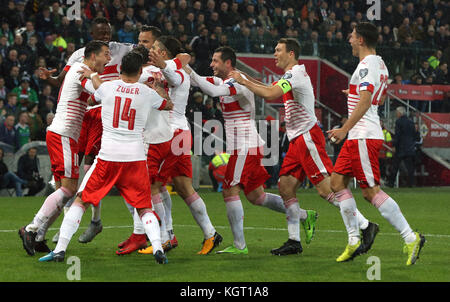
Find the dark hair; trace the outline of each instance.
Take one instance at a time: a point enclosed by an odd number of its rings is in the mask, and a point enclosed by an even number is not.
[[[104,17],[98,17],[96,18],[92,21],[93,25],[101,24],[105,24],[109,25],[111,23]]]
[[[178,54],[182,52],[182,47],[181,42],[177,39],[173,37],[169,36],[161,36],[155,40],[159,42],[160,42],[168,53],[169,58],[173,58]]]
[[[109,44],[106,42],[97,40],[93,40],[93,41],[88,42],[85,47],[84,56],[85,58],[89,58],[92,53],[97,54],[95,55],[99,54],[103,46],[109,47]]]
[[[378,32],[377,27],[373,24],[369,22],[361,22],[356,25],[355,30],[358,35],[362,37],[366,46],[370,48],[375,48],[377,43],[378,37]]]
[[[148,61],[149,53],[149,51],[145,46],[141,45],[137,45],[132,51],[137,53],[142,56],[143,62],[144,63]]]
[[[224,63],[225,62],[228,60],[232,61],[231,62],[231,66],[234,67],[236,66],[236,54],[234,49],[230,47],[226,46],[216,48],[214,52],[217,53],[221,52],[221,59]]]
[[[162,34],[160,29],[158,27],[146,25],[142,25],[140,32],[151,32],[152,34],[155,38],[159,38]]]
[[[121,73],[126,74],[124,75],[132,76],[137,75],[144,62],[142,55],[140,53],[133,51],[131,51],[122,58],[121,67]]]
[[[286,50],[288,52],[293,51],[295,56],[295,59],[299,59],[298,58],[300,54],[300,44],[296,39],[292,38],[282,38],[277,42],[280,44],[285,44]]]

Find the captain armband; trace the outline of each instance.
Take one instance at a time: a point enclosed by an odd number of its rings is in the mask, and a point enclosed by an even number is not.
[[[291,85],[288,81],[284,79],[280,79],[277,83],[276,85],[280,87],[282,90],[284,94],[291,90],[292,89]]]

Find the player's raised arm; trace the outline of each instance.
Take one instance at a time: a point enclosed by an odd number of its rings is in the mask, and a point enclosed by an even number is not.
[[[184,76],[182,72],[178,70],[190,61],[190,56],[187,54],[180,54],[181,48],[181,43],[176,39],[172,37],[168,36],[160,36],[153,44],[151,50],[149,54],[150,63],[160,69],[169,85],[173,87],[177,87],[181,85],[184,81]],[[179,53],[180,57],[176,57]]]
[[[196,83],[197,86],[205,93],[212,97],[226,96],[230,96],[235,95],[240,93],[242,88],[239,84],[235,83],[228,82],[224,84],[218,84],[220,85],[212,84],[215,82],[207,79],[210,77],[203,77],[199,75],[194,71],[192,70],[190,74],[192,81]]]
[[[51,86],[56,87],[60,87],[67,73],[66,69],[62,70],[60,74],[58,76],[54,77],[51,75],[57,71],[58,70],[54,69],[49,70],[45,68],[41,67],[39,67],[39,78],[48,82]]]
[[[255,81],[251,81],[243,77],[240,72],[235,70],[230,73],[230,76],[236,80],[240,84],[246,87],[255,94],[265,99],[270,100],[276,99],[280,97],[285,93],[292,89],[290,83],[286,80],[282,79],[275,85],[271,86],[260,84]]]

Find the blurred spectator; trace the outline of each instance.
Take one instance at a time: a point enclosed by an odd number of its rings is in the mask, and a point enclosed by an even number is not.
[[[86,6],[85,10],[84,11],[87,18],[87,19],[91,20],[98,16],[98,12],[99,13],[103,14],[103,17],[107,18],[108,20],[110,19],[108,9],[107,11],[106,7],[101,0],[90,0]]]
[[[14,40],[14,36],[15,36],[13,32],[10,28],[9,23],[3,19],[0,31],[0,36],[2,36],[6,37],[6,41],[8,44],[12,44]]]
[[[445,62],[440,62],[439,67],[436,72],[436,76],[435,81],[436,84],[440,84],[445,85],[450,84],[450,76],[448,70],[448,64]],[[0,78],[0,83],[1,83],[1,79]],[[1,88],[1,84],[0,85]]]
[[[62,29],[60,28],[53,30],[53,38],[54,36],[53,44],[58,50],[61,54],[67,47],[67,43],[66,41],[62,36]]]
[[[318,32],[314,30],[314,31],[311,32],[311,38],[303,43],[303,47],[301,49],[301,54],[307,56],[319,56],[319,42],[318,38],[319,38]]]
[[[39,35],[40,35],[41,39],[43,39],[48,35],[49,35],[54,27],[52,19],[50,15],[50,10],[48,6],[44,6],[44,7],[40,13],[36,16],[36,26],[35,26]]]
[[[392,174],[390,176],[388,186],[393,187],[394,185],[395,179],[400,167],[402,161],[406,167],[407,173],[407,184],[409,188],[415,185],[415,166],[414,162],[415,158],[415,144],[416,132],[414,122],[407,117],[405,107],[399,106],[396,110],[397,119],[395,125],[395,132],[393,144],[395,148],[393,160]]]
[[[194,120],[194,113],[197,112],[203,112],[203,95],[201,92],[197,91],[198,92],[193,93],[191,100],[187,105],[186,108],[186,116],[188,120],[192,123]],[[206,120],[202,115],[202,119],[204,123]]]
[[[428,60],[423,60],[418,72],[421,78],[422,78],[422,82],[426,82],[425,81],[429,76],[434,77],[434,71],[430,66],[430,64]]]
[[[30,87],[30,78],[28,75],[24,75],[21,80],[20,85],[20,86],[15,87],[11,92],[15,93],[18,97],[18,109],[22,111],[27,109],[28,104],[32,103],[37,104],[38,102],[38,97],[37,93],[34,89]]]
[[[129,43],[134,44],[135,42],[135,37],[136,35],[133,28],[133,23],[129,21],[126,21],[123,28],[120,29],[117,34],[118,34],[118,38],[119,42],[125,43]]]
[[[390,132],[385,128],[384,122],[380,119],[380,122],[382,129],[384,137],[384,143],[379,153],[380,174],[381,178],[385,181],[389,180],[388,179],[390,168],[392,164],[392,159],[393,155],[392,150],[393,145],[392,140],[392,136]]]
[[[4,72],[8,72],[12,71],[13,66],[18,68],[18,72],[20,72],[20,66],[21,68],[20,62],[18,58],[18,51],[15,49],[9,49],[8,52],[8,56],[5,58],[4,59],[2,63],[3,67],[2,68]]]
[[[7,114],[4,122],[0,126],[0,141],[4,143],[8,144],[14,147],[15,147],[16,143],[16,132],[14,127],[15,121],[15,116],[10,114]]]
[[[200,34],[192,39],[190,43],[190,46],[193,52],[195,53],[196,59],[199,65],[199,70],[196,71],[201,75],[207,75],[210,73],[209,70],[210,56],[212,52],[210,48],[210,43],[208,35],[209,30],[205,27],[201,29]]]
[[[429,57],[428,60],[427,60],[431,68],[434,70],[439,66],[441,58],[442,58],[442,52],[441,50],[437,50],[434,54]]]
[[[0,150],[0,189],[7,188],[11,186],[15,188],[16,192],[16,196],[19,197],[23,196],[22,185],[27,185],[28,182],[26,180],[22,179],[14,173],[8,171],[8,167],[6,165],[3,160],[4,155],[4,151],[1,147]]]
[[[16,137],[16,141],[15,146],[17,151],[18,150],[24,145],[30,142],[31,141],[30,137],[31,135],[29,124],[28,126],[29,120],[28,113],[26,112],[20,112],[18,122],[15,126]]]
[[[7,93],[8,95],[9,90],[5,85],[5,81],[4,77],[0,75],[0,99],[3,99],[1,100],[6,101]]]
[[[29,39],[33,36],[37,35],[37,33],[35,29],[34,22],[32,21],[27,21],[25,25],[25,31],[21,34],[25,43],[28,43]]]
[[[49,35],[45,36],[44,42],[38,54],[46,59],[48,66],[55,67],[58,65],[60,54],[60,50],[59,52],[58,48],[53,45],[54,40],[54,36],[51,34],[47,34]]]
[[[27,181],[27,186],[29,190],[26,196],[34,196],[45,187],[43,179],[40,175],[39,170],[39,161],[37,157],[37,149],[32,147],[33,148],[28,149],[26,153],[19,158],[18,162],[17,171],[17,175],[21,178]]]
[[[17,99],[17,94],[11,92],[7,94],[6,104],[5,102],[4,108],[6,112],[7,115],[12,115],[15,117],[18,115],[19,111],[17,106],[17,102],[18,98]]]
[[[30,129],[30,137],[31,141],[38,140],[46,141],[45,140],[45,136],[44,125],[43,121],[41,117],[38,113],[38,103],[29,104],[27,113],[28,115],[28,122]]]
[[[5,108],[5,104],[3,99],[0,99],[0,124],[3,123],[4,123],[7,113]]]

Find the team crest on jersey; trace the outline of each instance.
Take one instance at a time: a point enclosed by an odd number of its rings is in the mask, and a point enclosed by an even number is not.
[[[292,78],[292,73],[290,72],[286,72],[282,77],[282,79],[288,79]]]
[[[362,69],[360,69],[359,74],[361,79],[365,77],[368,73],[368,69],[366,68]]]

